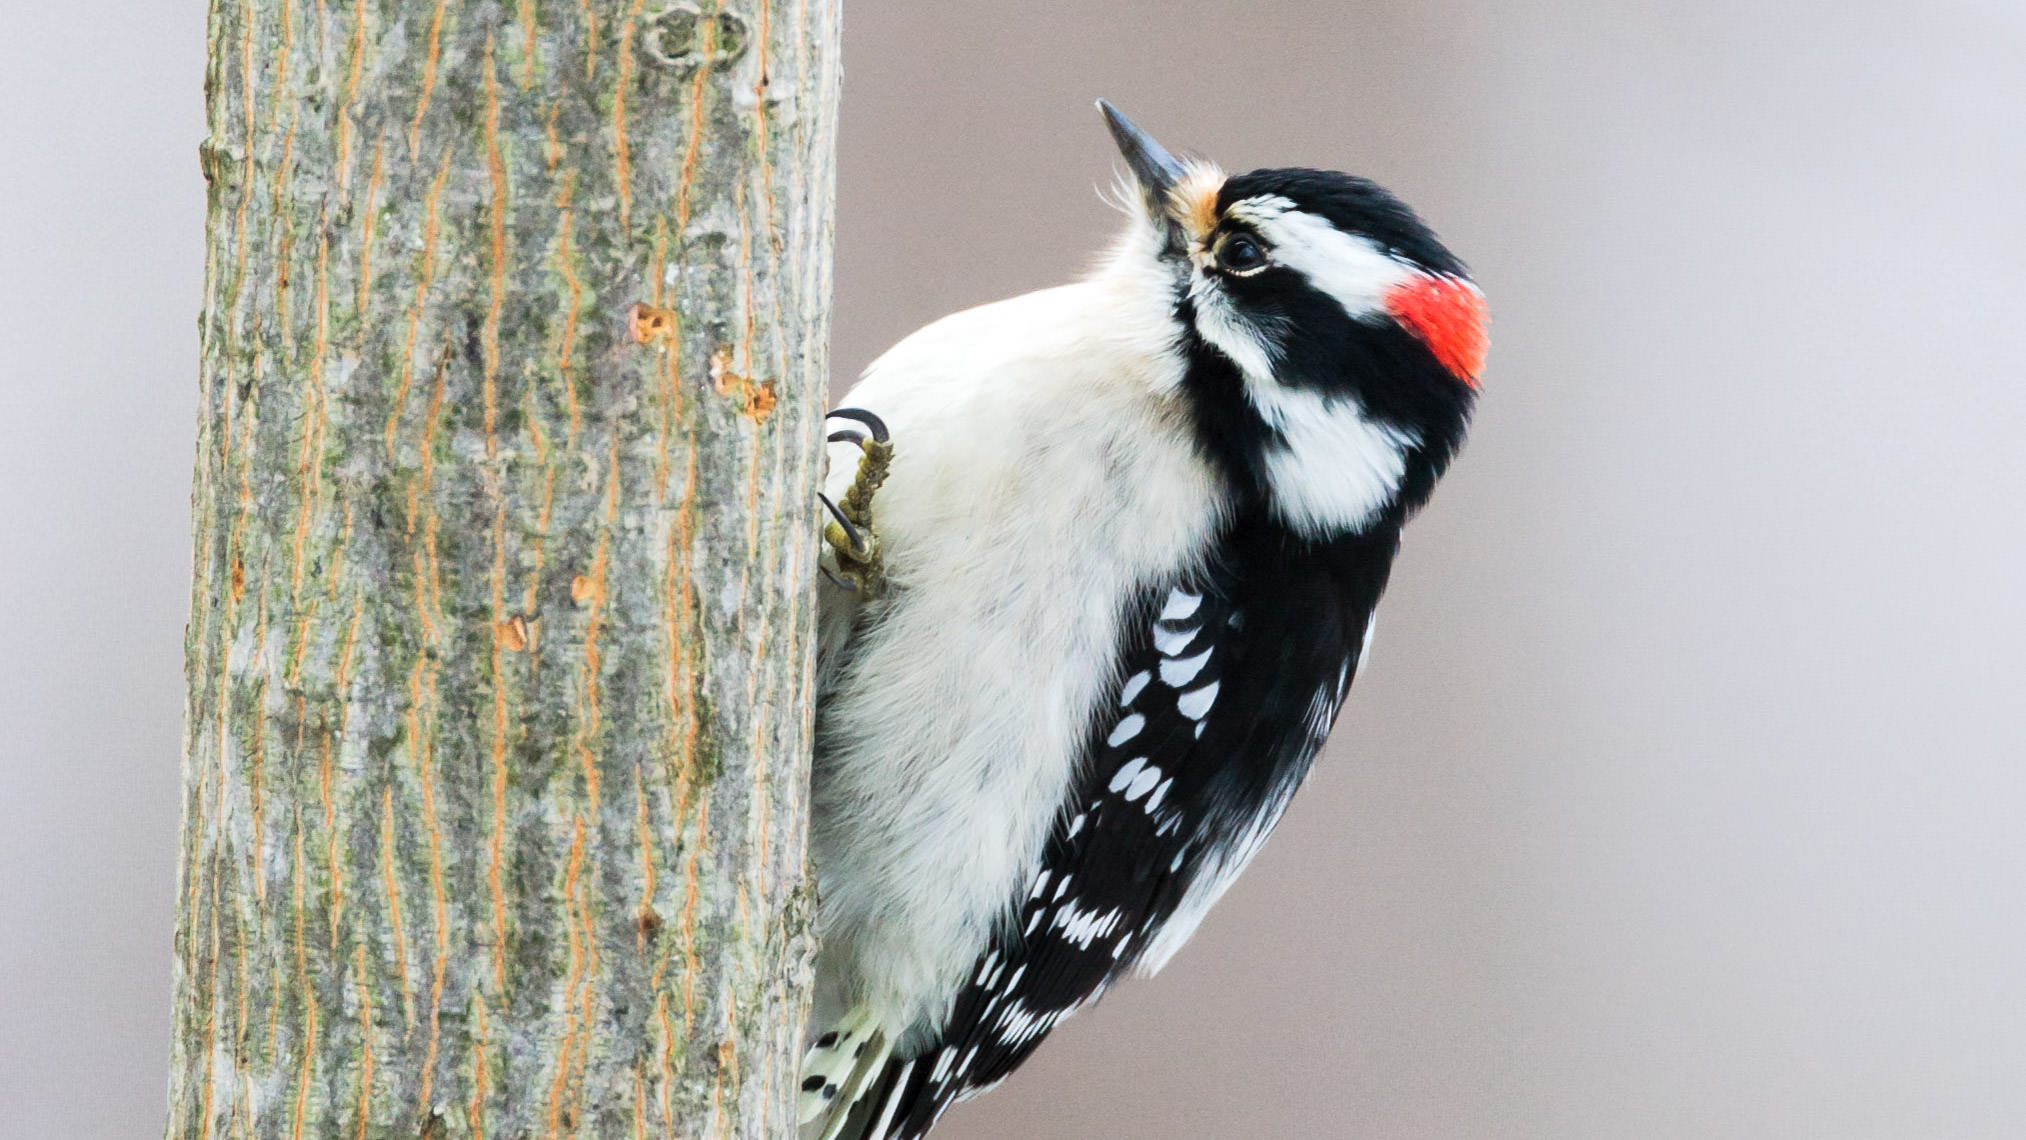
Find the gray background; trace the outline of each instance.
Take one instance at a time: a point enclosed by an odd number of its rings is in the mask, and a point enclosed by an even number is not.
[[[1114,224],[1095,194],[1113,160],[1090,98],[1107,94],[1165,139],[1226,163],[1334,165],[1378,177],[1416,204],[1475,265],[1496,313],[1492,361],[1473,444],[1407,542],[1377,644],[1327,758],[1254,869],[1157,983],[1128,985],[1060,1032],[1005,1089],[955,1114],[939,1137],[1961,1138],[2026,1136],[2026,544],[2019,504],[2026,482],[2026,12],[2016,0],[1708,3],[1212,2],[850,0],[838,249],[836,366],[847,377],[900,334],[952,308],[1063,280]],[[0,44],[0,971],[0,1137],[156,1136],[163,1104],[201,224],[202,6],[134,0],[62,5],[12,2]]]

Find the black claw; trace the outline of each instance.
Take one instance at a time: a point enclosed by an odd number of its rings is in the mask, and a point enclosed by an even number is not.
[[[818,499],[827,509],[845,533],[854,553],[861,553],[866,550],[867,544],[857,526],[842,512],[840,508],[827,497],[819,492]]]
[[[826,418],[840,418],[862,423],[871,430],[874,441],[881,443],[889,442],[889,434],[885,424],[878,416],[866,410],[855,408],[842,408],[833,410],[827,414]]]
[[[848,440],[862,445],[867,441],[867,437],[859,432],[849,430],[834,432],[827,436],[827,442],[834,443]]]
[[[820,572],[834,585],[850,593],[859,593],[857,586],[833,573],[826,568],[819,566]]]

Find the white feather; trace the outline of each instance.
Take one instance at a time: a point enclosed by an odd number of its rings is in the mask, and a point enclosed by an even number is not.
[[[1332,397],[1304,389],[1287,388],[1274,383],[1254,384],[1248,381],[1248,393],[1264,418],[1281,430],[1285,445],[1268,448],[1266,462],[1276,511],[1294,530],[1314,534],[1361,530],[1396,496],[1406,469],[1406,453],[1420,442],[1415,433],[1370,419],[1356,400],[1348,395]]]
[[[1219,521],[1223,492],[1196,449],[1177,389],[1183,365],[1174,343],[1168,278],[1136,243],[1152,240],[1139,226],[1111,267],[1087,281],[956,314],[909,337],[876,363],[843,402],[878,413],[890,427],[897,454],[874,511],[892,587],[841,658],[825,646],[827,682],[812,841],[822,890],[818,996],[832,1006],[863,1000],[880,1009],[886,1025],[918,1031],[895,1047],[900,1057],[921,1048],[920,1025],[940,1020],[1037,863],[1099,702],[1113,683],[1121,617],[1139,585],[1194,569]],[[838,591],[825,591],[826,627],[833,635],[853,603]],[[833,495],[850,479],[849,463],[831,470]]]

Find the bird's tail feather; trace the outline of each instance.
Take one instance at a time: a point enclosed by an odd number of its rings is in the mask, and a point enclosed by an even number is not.
[[[858,1006],[849,1011],[836,1025],[822,1033],[804,1056],[798,1111],[801,1140],[856,1140],[860,1134],[847,1129],[862,1101],[868,1100],[869,1087],[883,1092],[888,1081],[874,1078],[885,1076],[893,1044],[884,1027],[868,1006]]]
[[[902,1111],[910,1087],[909,1078],[916,1064],[915,1060],[901,1061],[891,1059],[877,1082],[870,1086],[858,1105],[862,1110],[853,1113],[852,1124],[859,1128],[854,1132],[848,1127],[838,1140],[886,1140],[892,1129],[905,1116]]]

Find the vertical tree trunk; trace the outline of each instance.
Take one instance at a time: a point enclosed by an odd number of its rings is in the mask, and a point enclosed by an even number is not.
[[[197,459],[170,1135],[178,1137],[792,1137],[792,1093],[813,913],[803,873],[813,645],[814,489],[825,383],[838,29],[837,0],[752,0],[660,7],[659,0],[215,0],[210,18],[207,287],[201,331],[204,402]]]

